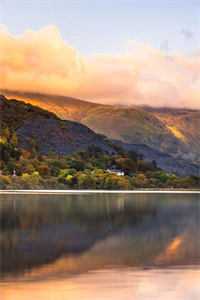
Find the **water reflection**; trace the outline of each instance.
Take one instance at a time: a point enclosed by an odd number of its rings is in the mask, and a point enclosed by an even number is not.
[[[118,270],[106,270],[98,272],[93,272],[80,275],[70,278],[51,281],[22,282],[6,283],[0,286],[0,292],[3,300],[36,300],[61,300],[65,299],[74,300],[148,300],[199,300],[200,296],[200,271],[192,269],[169,270],[165,271],[161,270],[153,271],[137,270],[139,271],[116,269]]]
[[[0,204],[0,224],[1,228],[0,239],[0,252],[1,256],[0,275],[2,279],[20,278],[29,279],[57,278],[94,271],[121,268],[154,268],[196,265],[200,264],[200,195],[160,195],[142,194],[138,195],[122,194],[85,194],[83,195],[37,195],[21,196],[1,195]]]

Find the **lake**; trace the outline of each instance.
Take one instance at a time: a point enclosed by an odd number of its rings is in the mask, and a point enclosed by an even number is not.
[[[85,193],[81,194],[25,195],[0,194],[0,294],[2,300],[80,300],[200,300],[200,194],[176,194],[140,193],[136,194],[116,193]]]

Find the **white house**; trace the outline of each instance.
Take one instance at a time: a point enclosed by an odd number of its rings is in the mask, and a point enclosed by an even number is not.
[[[119,169],[107,169],[106,171],[109,173],[114,174],[118,176],[124,176],[125,175],[124,171],[123,171]]]

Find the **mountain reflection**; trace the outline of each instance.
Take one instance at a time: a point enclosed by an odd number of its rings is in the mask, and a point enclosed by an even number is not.
[[[166,195],[140,194],[136,195],[126,194],[90,194],[74,195],[30,195],[25,197],[18,195],[1,195],[0,202],[0,224],[1,228],[0,241],[0,250],[1,256],[0,275],[2,279],[6,277],[23,275],[28,279],[41,277],[68,275],[83,273],[90,271],[95,271],[112,267],[118,268],[129,267],[168,267],[200,264],[200,197],[196,195],[172,194]]]
[[[59,278],[52,281],[50,280],[29,282],[28,281],[12,282],[0,284],[0,292],[2,299],[11,300],[15,299],[16,300],[46,300],[44,299],[57,300],[65,299],[74,300],[117,300],[175,300],[199,300],[200,290],[199,279],[200,281],[200,270],[190,269],[164,270],[123,270],[119,269],[113,270],[106,270],[99,272],[94,272],[82,274],[69,278]]]

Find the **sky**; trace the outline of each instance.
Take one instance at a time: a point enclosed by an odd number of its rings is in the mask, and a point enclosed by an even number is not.
[[[153,46],[169,49],[170,51],[177,50],[190,51],[194,50],[199,46],[200,24],[200,0],[194,0],[187,1],[183,0],[82,0],[0,0],[1,9],[0,22],[6,25],[13,34],[19,34],[28,29],[37,30],[48,25],[54,25],[58,27],[64,39],[83,53],[89,53],[116,52],[122,50],[121,45],[126,46],[128,40],[135,40],[139,42],[149,43]]]
[[[15,89],[63,94],[85,98],[92,101],[108,103],[138,104],[200,107],[200,39],[200,0],[102,0],[0,0],[0,44],[2,48],[0,56],[0,66],[3,71],[3,76],[0,84],[1,88]]]

